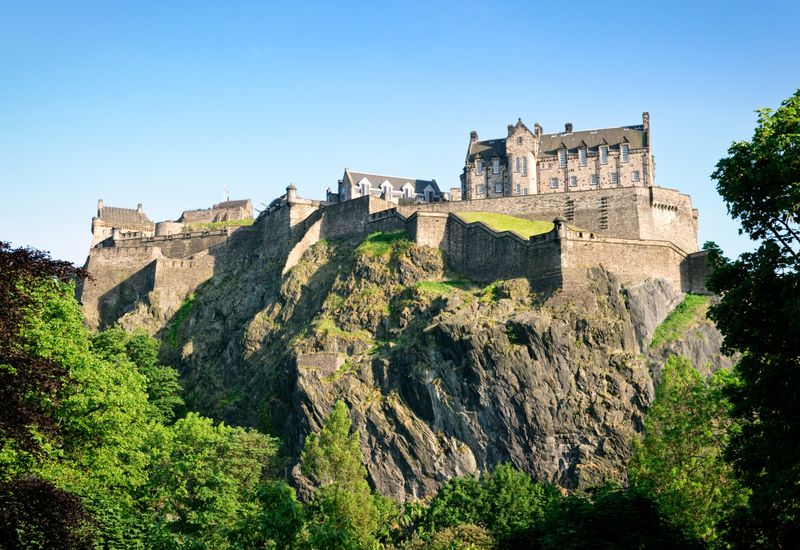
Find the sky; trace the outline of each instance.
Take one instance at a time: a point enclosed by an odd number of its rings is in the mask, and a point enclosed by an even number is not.
[[[91,242],[90,225],[99,198],[108,206],[135,208],[139,202],[153,221],[176,219],[185,209],[206,208],[225,199],[226,187],[232,199],[251,198],[258,209],[280,195],[292,181],[302,197],[323,198],[327,187],[335,188],[345,169],[436,180],[443,189],[458,186],[471,129],[485,139],[506,137],[506,126],[520,118],[530,127],[538,121],[546,133],[560,131],[569,120],[577,130],[640,124],[643,110],[650,112],[657,184],[689,194],[700,213],[700,243],[713,239],[731,257],[754,247],[730,218],[710,176],[732,142],[752,138],[758,107],[776,108],[800,86],[800,2],[501,2],[338,2],[72,1],[0,1],[0,239],[49,251],[54,257],[83,264]]]

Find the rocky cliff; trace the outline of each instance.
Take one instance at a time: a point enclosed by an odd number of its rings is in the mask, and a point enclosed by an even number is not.
[[[682,338],[651,349],[652,333],[681,299],[681,293],[663,280],[651,280],[635,288],[623,289],[614,275],[597,268],[590,289],[535,296],[524,278],[480,286],[448,272],[440,250],[415,246],[400,234],[376,234],[363,242],[319,241],[283,276],[281,258],[265,255],[257,245],[241,248],[240,259],[206,283],[158,333],[164,342],[163,357],[181,370],[189,406],[227,422],[255,426],[282,437],[291,468],[307,433],[318,428],[334,400],[342,397],[352,409],[370,479],[380,492],[403,499],[433,494],[445,479],[510,462],[543,480],[571,489],[623,478],[634,435],[639,432],[664,360],[671,352],[689,355],[698,367],[710,370],[730,365],[719,353],[720,334],[708,322],[698,318]],[[141,322],[146,308],[120,320],[129,327]],[[291,471],[301,489],[305,482],[296,467]]]

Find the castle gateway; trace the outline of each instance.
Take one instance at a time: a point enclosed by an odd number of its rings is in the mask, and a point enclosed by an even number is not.
[[[537,122],[532,132],[520,119],[515,125],[507,125],[507,138],[479,141],[477,132],[472,130],[464,168],[461,177],[462,199],[467,200],[535,194],[626,187],[654,186],[654,165],[651,148],[649,114],[644,112],[641,125],[591,130],[573,131],[573,123],[566,123],[563,133],[545,134]]]

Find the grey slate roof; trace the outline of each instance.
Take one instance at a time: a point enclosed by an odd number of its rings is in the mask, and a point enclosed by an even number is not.
[[[385,181],[389,181],[395,190],[399,190],[404,185],[409,182],[413,184],[417,194],[424,194],[425,189],[430,185],[436,194],[441,195],[441,192],[435,180],[421,180],[413,178],[407,178],[356,172],[345,170],[345,178],[350,180],[344,182],[349,186],[354,187],[358,186],[359,182],[365,177],[371,182],[371,186],[377,188]]]
[[[611,149],[618,148],[626,139],[632,149],[645,147],[645,133],[643,125],[636,125],[622,127],[579,131],[568,133],[541,134],[539,142],[540,146],[539,155],[555,155],[563,143],[571,153],[576,152],[583,141],[586,145],[589,151],[597,151],[604,140]],[[473,162],[478,154],[487,164],[495,154],[502,158],[506,156],[505,139],[497,139],[493,140],[481,141],[470,144],[467,162]]]
[[[135,209],[131,209],[114,207],[105,207],[99,208],[99,217],[102,221],[113,224],[135,225],[144,226],[153,226],[153,222],[148,218],[146,214]]]

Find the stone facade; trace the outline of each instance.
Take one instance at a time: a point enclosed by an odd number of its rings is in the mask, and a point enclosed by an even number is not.
[[[466,200],[623,187],[646,187],[654,185],[654,166],[651,148],[649,113],[644,112],[641,125],[574,132],[572,123],[567,123],[562,133],[545,134],[538,122],[532,131],[520,120],[514,125],[508,125],[506,138],[479,141],[477,132],[471,132],[467,155],[461,178],[462,199]]]

